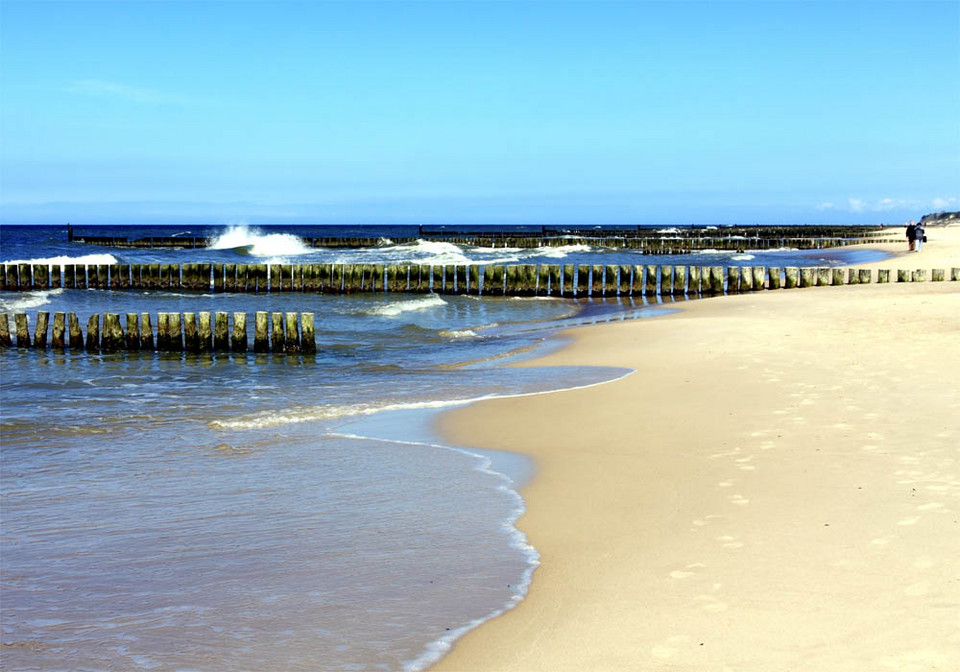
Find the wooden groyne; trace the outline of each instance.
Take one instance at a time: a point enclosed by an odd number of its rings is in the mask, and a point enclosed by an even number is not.
[[[475,247],[494,247],[531,248],[579,245],[612,249],[627,249],[644,254],[681,254],[706,250],[721,250],[820,249],[887,241],[893,236],[901,237],[900,232],[878,227],[850,226],[755,226],[714,228],[696,227],[663,229],[637,228],[619,228],[615,230],[541,228],[539,232],[488,231],[480,229],[465,232],[433,231],[421,229],[419,235],[385,238],[378,236],[329,236],[300,238],[306,246],[315,248],[356,249],[412,244],[420,240],[439,241]],[[148,237],[133,239],[122,237],[87,235],[71,233],[70,241],[115,248],[159,249],[195,249],[209,247],[214,239],[203,237]]]
[[[872,282],[871,270],[842,267],[795,268],[720,266],[640,265],[400,265],[366,264],[231,264],[199,263],[174,265],[166,264],[66,265],[8,264],[0,267],[0,291],[31,291],[55,289],[147,290],[189,293],[303,293],[344,294],[368,292],[463,294],[495,296],[633,296],[713,294],[740,291]],[[889,271],[879,271],[877,282],[889,281]],[[951,268],[950,280],[960,279],[960,268]],[[895,281],[909,281],[901,270]],[[945,280],[947,271],[938,272]]]
[[[242,312],[157,313],[155,318],[149,313],[127,313],[122,317],[116,313],[94,314],[88,317],[85,336],[75,313],[54,312],[49,342],[50,312],[40,311],[36,314],[34,332],[31,336],[28,316],[24,313],[14,314],[14,331],[11,335],[9,317],[6,313],[0,313],[0,349],[9,347],[62,350],[109,353],[146,351],[198,353],[246,353],[249,346],[247,314]],[[274,312],[258,311],[255,315],[252,350],[256,353],[312,354],[316,352],[314,312]]]
[[[692,298],[766,290],[894,282],[891,271],[847,267],[817,268],[659,266],[522,265],[481,267],[445,266],[426,267],[431,292],[467,295],[474,286],[477,294],[491,296],[641,297],[654,302],[657,297],[681,297]],[[157,313],[155,319],[148,313],[112,313],[90,315],[85,334],[75,313],[54,312],[50,339],[50,312],[38,311],[32,336],[27,313],[14,313],[12,333],[10,315],[0,312],[0,348],[16,347],[94,352],[146,351],[200,353],[211,352],[247,353],[249,345],[247,314],[242,312]],[[253,353],[316,353],[314,312],[257,312],[253,324]],[[960,281],[960,268],[945,269],[897,270],[895,282]],[[369,276],[383,282],[377,291],[409,292],[409,269],[422,267],[397,267],[407,269],[406,283],[400,282],[401,273],[390,274],[385,268]],[[353,282],[364,288],[363,270]],[[342,283],[351,276],[340,275]]]

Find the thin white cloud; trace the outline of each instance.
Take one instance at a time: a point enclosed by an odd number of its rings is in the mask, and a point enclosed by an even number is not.
[[[69,92],[100,98],[124,101],[150,105],[158,105],[169,104],[176,105],[193,104],[201,101],[194,99],[149,88],[137,87],[109,81],[96,79],[81,79],[72,82],[64,89]]]
[[[873,213],[907,210],[939,211],[960,206],[960,198],[954,197],[926,199],[903,199],[887,197],[875,200],[870,200],[859,198],[848,198],[845,203],[838,204],[831,201],[823,202],[813,207],[819,211],[842,211],[856,213],[875,212]]]

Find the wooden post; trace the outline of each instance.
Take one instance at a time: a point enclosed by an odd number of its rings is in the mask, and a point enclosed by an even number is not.
[[[444,281],[444,269],[442,265],[431,265],[432,287],[432,291],[435,293],[440,294],[445,292]]]
[[[17,338],[17,347],[32,347],[28,325],[28,319],[26,313],[15,313],[15,323]]]
[[[431,291],[431,285],[430,281],[431,277],[431,267],[428,265],[423,265],[421,264],[411,269],[411,272],[416,272],[416,282],[411,281],[411,288],[416,292],[427,293]]]
[[[765,268],[761,266],[753,267],[753,290],[756,291],[763,290],[765,287],[766,274],[765,273]]]
[[[215,351],[220,352],[229,351],[228,313],[223,311],[216,311],[214,320],[215,320],[213,339],[213,347]]]
[[[9,327],[9,318],[7,313],[0,313],[0,347],[11,347],[12,344]]]
[[[799,286],[799,269],[796,267],[787,267],[785,270],[785,288],[795,288]]]
[[[903,269],[897,269],[897,282],[908,282],[912,281],[912,277],[910,271]]]
[[[200,343],[197,325],[196,315],[193,313],[186,313],[183,315],[184,327],[184,335],[185,351],[191,353],[196,353],[200,351]]]
[[[376,292],[385,292],[385,280],[387,273],[386,266],[382,264],[373,265],[372,280],[372,290]]]
[[[225,285],[225,265],[220,263],[216,264],[212,264],[213,282],[213,293],[223,293]]]
[[[210,351],[212,346],[212,331],[211,316],[210,312],[198,312],[198,332],[200,351],[205,352]]]
[[[269,291],[268,278],[268,264],[254,264],[255,278],[255,293],[265,293]]]
[[[859,284],[859,274],[857,269],[852,268],[848,268],[847,279],[847,284]]]
[[[844,273],[842,268],[833,268],[832,271],[832,285],[836,286],[844,284]]]
[[[817,277],[817,285],[822,286],[831,285],[830,269],[826,267],[819,267],[816,269]]]
[[[66,328],[65,313],[57,311],[54,316],[52,335],[52,347],[57,350],[63,350],[65,345],[65,334]],[[0,322],[6,323],[6,315],[0,315]],[[0,327],[4,326],[0,323]]]
[[[454,294],[456,291],[456,267],[452,265],[446,265],[444,268],[444,293],[449,294]]]
[[[224,264],[223,268],[222,291],[226,293],[235,293],[237,290],[237,264]],[[216,290],[216,283],[215,285],[215,292]]]
[[[231,337],[231,348],[234,353],[246,352],[248,348],[248,340],[246,328],[246,313],[242,312],[233,312],[233,329]]]
[[[587,265],[579,265],[577,268],[577,282],[575,295],[579,297],[587,295],[589,286],[589,270],[591,268]]]
[[[658,292],[658,283],[657,279],[658,271],[658,266],[646,265],[644,266],[645,288],[645,294],[649,297],[656,297]]]
[[[265,311],[257,311],[255,319],[254,352],[259,353],[269,352],[269,314]]]
[[[105,264],[101,264],[97,266],[97,275],[98,287],[101,289],[109,289],[109,266]]]
[[[281,265],[281,290],[287,292],[293,292],[293,265],[289,264]]]
[[[603,296],[604,284],[604,266],[600,265],[592,265],[591,270],[590,294],[594,297],[599,297]]]
[[[519,283],[519,270],[517,266],[513,265],[505,266],[504,275],[505,273],[505,287],[504,291],[505,295],[514,296],[518,295]]]
[[[19,280],[18,267],[13,264],[7,264],[5,267],[5,275],[6,279],[5,288],[15,292],[19,287]]]
[[[575,266],[570,264],[563,265],[561,289],[560,296],[575,296]]]
[[[945,277],[945,269],[931,269],[931,281],[939,282],[944,281]]]
[[[296,312],[287,312],[285,315],[285,343],[284,352],[291,354],[300,352],[300,347],[298,329],[298,317]]]
[[[146,312],[140,314],[139,346],[141,350],[148,351],[152,351],[154,348],[154,340],[150,314]]]
[[[69,312],[67,316],[68,330],[68,345],[71,350],[79,351],[83,349],[84,345],[84,339],[78,319],[74,312]]]
[[[283,313],[279,312],[273,312],[271,316],[272,320],[272,332],[271,337],[272,351],[275,353],[281,353],[285,351],[285,341],[283,319]]]
[[[176,312],[168,314],[168,338],[170,352],[183,352],[184,347],[181,323],[181,314]]]
[[[339,264],[322,264],[318,273],[318,280],[321,291],[330,294],[336,294],[340,293],[342,280],[341,268]]]
[[[495,266],[487,266],[484,270],[483,292],[485,295],[504,296],[504,267],[499,265]]]
[[[881,283],[890,283],[890,269],[878,269],[878,276],[877,280],[878,284]]]
[[[711,269],[711,293],[715,295],[722,295],[724,292],[724,281],[723,266],[713,266]]]
[[[51,268],[51,288],[58,289],[62,287],[61,270],[61,264],[54,264]]]
[[[914,271],[912,277],[914,282],[925,282],[927,279],[927,271],[924,269],[918,269]]]
[[[101,342],[101,351],[110,353],[122,350],[124,343],[124,336],[120,323],[119,314],[115,313],[105,313],[104,317],[103,332]]]
[[[29,291],[32,286],[32,276],[30,264],[23,263],[18,265],[19,271],[19,287],[20,291]]]
[[[872,281],[872,271],[869,269],[859,269],[859,280],[860,284],[870,284]]]
[[[37,316],[37,321],[34,336],[34,348],[45,349],[47,342],[47,334],[49,322],[49,312],[45,311],[38,311]]]
[[[316,348],[314,324],[314,313],[303,312],[300,316],[301,322],[301,352],[308,354],[316,353]]]
[[[99,325],[100,321],[99,314],[94,314],[88,319],[87,328],[86,341],[85,346],[87,351],[92,352],[98,351],[100,346]]]
[[[476,295],[480,295],[480,268],[478,264],[474,264],[469,267],[468,274],[468,291]]]
[[[688,275],[688,295],[696,297],[700,294],[701,288],[701,278],[700,267],[696,266],[690,266],[687,271]]]
[[[675,265],[673,268],[673,279],[672,290],[674,295],[682,296],[686,294],[687,278],[687,269],[685,266]]]
[[[43,290],[50,288],[50,267],[46,264],[35,264],[33,267],[33,284],[35,288]]]
[[[140,348],[140,338],[139,317],[137,313],[128,313],[126,315],[126,326],[124,344],[124,348],[128,351],[138,351]]]
[[[672,266],[664,265],[659,266],[660,286],[660,292],[661,296],[671,295],[673,292],[673,276],[672,272],[673,270]]]
[[[618,280],[617,291],[620,296],[629,296],[631,291],[631,267],[628,265],[620,265],[618,271]]]
[[[63,267],[64,271],[63,282],[63,288],[73,289],[77,287],[77,270],[75,264],[68,264]]]
[[[960,281],[960,267],[951,267],[951,271],[950,278],[951,281]]]
[[[814,269],[811,267],[805,267],[800,270],[800,287],[803,288],[814,286],[814,278],[815,280]]]
[[[740,292],[740,268],[736,266],[729,266],[727,269],[727,294],[735,294]]]
[[[33,276],[31,286],[32,289],[37,289],[44,290],[49,288],[49,267],[44,264],[33,264]]]

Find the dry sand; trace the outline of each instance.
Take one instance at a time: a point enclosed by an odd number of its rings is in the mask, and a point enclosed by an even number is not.
[[[960,670],[960,281],[779,290],[690,302],[668,317],[574,329],[572,345],[529,365],[589,364],[632,367],[636,373],[600,387],[515,399],[487,401],[443,415],[440,430],[456,444],[509,450],[534,456],[538,474],[523,492],[528,510],[518,524],[542,555],[529,594],[515,609],[467,634],[435,670],[623,670],[825,670]],[[960,228],[930,229],[925,250],[872,265],[880,268],[960,268]],[[899,239],[881,249],[898,252],[907,246]]]

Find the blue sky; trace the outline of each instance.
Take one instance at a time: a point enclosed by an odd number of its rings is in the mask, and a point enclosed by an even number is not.
[[[623,224],[814,223],[899,223],[931,211],[960,208],[960,2],[439,2],[188,2],[0,2],[0,223],[610,223]]]

